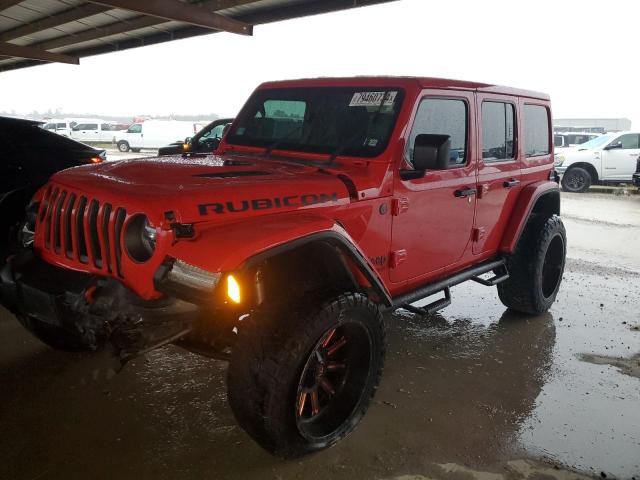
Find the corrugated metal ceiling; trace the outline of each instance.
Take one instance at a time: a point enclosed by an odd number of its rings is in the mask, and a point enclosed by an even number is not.
[[[29,47],[37,52],[50,52],[77,57],[81,57],[105,53],[216,32],[210,29],[184,22],[151,16],[120,8],[114,8],[96,3],[71,0],[0,0],[0,52],[5,44],[7,52],[16,50],[10,46]],[[253,25],[362,6],[388,2],[393,0],[202,0],[194,1],[180,0],[186,3],[193,3],[205,8],[209,11]],[[15,52],[8,56],[0,56],[0,72],[41,64],[43,61],[16,57]],[[128,0],[134,7],[138,0]],[[176,0],[163,0],[174,4]]]

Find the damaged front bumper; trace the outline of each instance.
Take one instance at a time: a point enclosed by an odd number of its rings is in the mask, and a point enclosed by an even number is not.
[[[0,271],[0,303],[17,316],[25,316],[61,330],[72,336],[87,349],[94,350],[101,348],[108,342],[116,348],[116,352],[124,359],[176,340],[188,334],[200,317],[201,309],[198,305],[172,297],[166,297],[156,300],[144,300],[115,280],[53,266],[40,259],[29,249],[9,259]]]

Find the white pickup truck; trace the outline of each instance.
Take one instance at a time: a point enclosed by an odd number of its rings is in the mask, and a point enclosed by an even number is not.
[[[600,136],[573,148],[565,149],[554,154],[555,168],[562,177],[562,186],[565,191],[574,192],[585,192],[593,183],[610,183],[631,182],[633,174],[636,170],[636,163],[640,153],[640,132],[617,132]]]

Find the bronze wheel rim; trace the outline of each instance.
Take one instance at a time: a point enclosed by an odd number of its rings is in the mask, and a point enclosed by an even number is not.
[[[317,441],[335,434],[348,423],[361,399],[366,388],[371,366],[371,338],[366,328],[355,322],[342,324],[328,329],[312,349],[306,361],[299,380],[295,399],[295,412],[296,424],[300,433],[307,439]]]

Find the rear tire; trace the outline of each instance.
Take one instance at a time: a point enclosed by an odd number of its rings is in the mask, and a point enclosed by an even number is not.
[[[227,379],[229,403],[238,423],[257,443],[273,454],[286,458],[294,458],[329,447],[351,432],[362,419],[379,384],[385,356],[385,336],[382,316],[377,306],[360,294],[345,294],[319,307],[294,311],[260,311],[243,320],[230,362]]]
[[[507,268],[510,275],[509,279],[498,285],[498,292],[500,299],[504,305],[514,310],[529,314],[539,314],[548,310],[555,300],[561,282],[564,269],[566,253],[566,232],[561,218],[555,215],[551,218],[535,217],[529,220],[513,254],[507,260]]]
[[[118,150],[121,152],[125,153],[129,151],[130,149],[128,142],[124,141],[119,141],[117,144]]]
[[[579,167],[575,167],[569,169],[564,175],[562,179],[562,186],[565,191],[575,193],[583,193],[591,186],[592,180],[590,173],[584,169]]]

